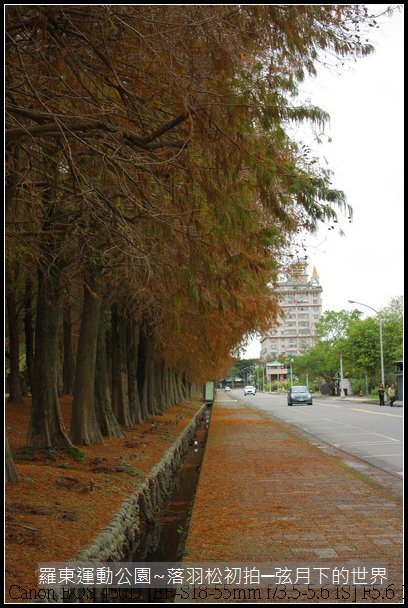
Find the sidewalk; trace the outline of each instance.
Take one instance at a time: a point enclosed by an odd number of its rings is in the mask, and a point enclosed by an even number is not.
[[[363,602],[402,603],[402,496],[346,465],[334,456],[324,453],[297,432],[293,427],[235,401],[227,395],[218,391],[211,418],[206,449],[185,547],[184,562],[199,564],[205,562],[267,564],[279,569],[309,565],[332,568],[348,563],[358,566],[380,566],[386,564],[388,578],[380,587],[381,596],[365,595]],[[288,589],[275,597],[264,588],[258,601],[271,602],[308,601],[307,586],[297,583],[296,592]],[[177,600],[200,603],[224,603],[238,598],[224,596],[219,600],[209,592],[193,599],[190,588],[190,598]],[[330,599],[339,602],[346,600],[346,596],[333,587],[330,591]],[[326,600],[326,592],[314,595],[313,603]],[[358,602],[364,586],[355,586]],[[240,599],[249,599],[243,594]]]

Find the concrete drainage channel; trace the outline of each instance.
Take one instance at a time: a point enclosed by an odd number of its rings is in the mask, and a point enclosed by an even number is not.
[[[182,555],[194,497],[202,462],[207,435],[207,429],[205,423],[201,423],[196,432],[190,451],[186,454],[174,483],[174,488],[163,510],[146,532],[139,549],[128,557],[123,561],[172,562],[179,560]]]
[[[189,521],[205,448],[211,411],[211,407],[204,404],[177,440],[150,474],[139,491],[128,497],[114,515],[112,520],[90,544],[75,557],[77,562],[95,563],[118,562],[175,562],[182,557]],[[160,590],[153,590],[134,593],[129,589],[110,589],[101,596],[98,592],[92,601],[99,603],[116,603],[161,602]],[[62,594],[62,590],[54,588],[56,602],[79,602],[75,594],[70,598]],[[172,602],[173,598],[166,597],[161,601]]]
[[[193,444],[183,460],[179,472],[174,481],[174,488],[166,504],[151,526],[147,529],[138,550],[128,555],[123,561],[134,562],[177,562],[182,558],[196,489],[200,473],[207,438],[210,413],[210,409],[207,407],[206,416],[196,431]],[[140,597],[132,602],[155,603],[172,603],[175,597],[169,594],[168,589],[151,589],[141,591]],[[118,598],[115,602],[122,602]],[[127,597],[132,597],[131,592]]]

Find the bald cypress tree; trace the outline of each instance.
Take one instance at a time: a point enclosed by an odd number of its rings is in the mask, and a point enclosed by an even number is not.
[[[343,193],[332,186],[330,173],[309,157],[293,138],[288,126],[308,122],[322,128],[329,118],[323,110],[298,101],[298,84],[329,56],[341,60],[360,58],[372,51],[359,30],[375,24],[364,5],[175,5],[10,5],[6,7],[6,173],[10,254],[29,239],[27,250],[39,262],[32,412],[28,442],[35,447],[70,444],[60,418],[56,385],[57,337],[61,316],[61,271],[68,268],[77,282],[92,262],[102,270],[113,305],[112,342],[112,405],[118,422],[126,426],[138,418],[139,404],[142,418],[162,408],[161,384],[168,385],[174,398],[184,398],[183,382],[211,377],[229,362],[230,353],[246,333],[270,325],[280,310],[271,288],[289,250],[302,231],[314,231],[319,223],[334,219],[339,212],[351,213]],[[84,442],[100,440],[98,433],[83,430],[76,417],[86,413],[76,408],[73,437]],[[127,333],[126,324],[149,318],[149,328],[141,324],[139,343]],[[88,339],[95,361],[98,327],[95,320]],[[76,396],[86,392],[85,375],[76,381]]]

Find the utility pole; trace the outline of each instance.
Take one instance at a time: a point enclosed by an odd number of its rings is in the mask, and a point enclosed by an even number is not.
[[[380,344],[380,352],[381,374],[381,382],[385,389],[384,361],[383,348],[382,322],[382,318],[381,313],[374,308],[366,304],[358,302],[352,300],[348,300],[349,303],[354,304],[358,304],[365,307],[369,308],[377,314],[379,322]]]

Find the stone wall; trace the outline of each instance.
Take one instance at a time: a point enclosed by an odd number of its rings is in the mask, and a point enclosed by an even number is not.
[[[151,524],[164,505],[171,491],[175,476],[180,467],[180,463],[192,444],[196,430],[204,418],[206,409],[204,404],[160,461],[150,472],[143,484],[138,490],[127,498],[113,516],[112,520],[98,535],[95,539],[76,556],[77,561],[122,561],[131,551],[135,551],[138,547],[142,530],[145,524]]]
[[[156,516],[163,508],[172,490],[176,476],[180,469],[181,462],[188,451],[192,447],[196,430],[205,419],[207,409],[205,403],[192,419],[182,433],[169,449],[157,465],[150,472],[138,490],[125,499],[121,506],[114,514],[110,523],[84,548],[71,561],[92,562],[122,561],[137,550],[143,537],[143,531],[146,526],[153,523]],[[60,597],[59,589],[53,587],[56,598]]]

